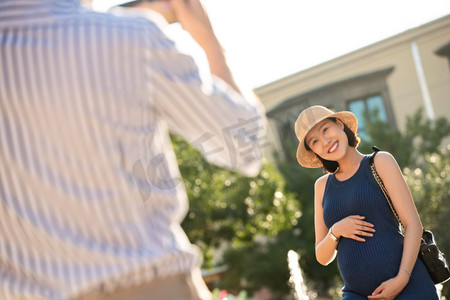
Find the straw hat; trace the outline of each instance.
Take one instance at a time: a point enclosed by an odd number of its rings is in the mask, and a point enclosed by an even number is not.
[[[300,165],[309,168],[317,168],[322,166],[321,162],[316,155],[316,154],[311,151],[306,150],[304,143],[304,140],[308,132],[318,123],[327,118],[333,117],[340,120],[355,133],[357,132],[358,122],[356,117],[352,112],[346,111],[338,112],[336,113],[325,107],[317,105],[316,106],[312,106],[302,111],[295,122],[295,132],[299,141],[299,145],[297,151],[297,159]]]

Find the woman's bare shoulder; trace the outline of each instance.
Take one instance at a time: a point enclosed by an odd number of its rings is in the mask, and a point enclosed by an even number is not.
[[[402,177],[402,172],[396,160],[393,155],[388,152],[381,151],[374,157],[374,162],[375,168],[383,181],[387,181],[398,180]]]
[[[328,179],[328,177],[332,174],[325,174],[317,179],[315,183],[315,189],[318,190],[324,190],[325,188],[326,183]]]
[[[384,151],[379,151],[375,157],[374,160],[375,167],[386,168],[397,166],[397,163],[394,157],[391,153]]]

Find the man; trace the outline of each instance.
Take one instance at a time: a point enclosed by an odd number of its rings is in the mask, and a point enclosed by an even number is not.
[[[175,0],[165,3],[180,23],[205,51],[213,78],[210,83],[202,82],[193,59],[177,50],[176,44],[163,33],[164,19],[154,13],[145,18],[112,16],[85,10],[76,0],[1,0],[0,9],[0,299],[207,299],[211,296],[200,276],[198,249],[190,244],[180,225],[187,211],[187,199],[169,137],[169,131],[182,136],[200,150],[208,160],[221,166],[241,171],[248,175],[256,175],[260,167],[261,156],[259,144],[264,135],[264,113],[256,100],[246,100],[234,80],[226,62],[224,54],[199,0]]]

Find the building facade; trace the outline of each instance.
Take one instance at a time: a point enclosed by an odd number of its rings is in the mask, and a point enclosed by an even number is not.
[[[270,123],[269,137],[277,151],[282,154],[286,154],[286,145],[296,143],[294,124],[299,113],[308,106],[319,104],[336,111],[349,110],[355,113],[359,121],[359,134],[364,138],[365,122],[371,118],[378,117],[402,131],[406,122],[406,118],[416,112],[419,108],[423,108],[426,117],[432,120],[443,116],[450,120],[450,15],[436,20],[321,64],[260,87],[254,90],[265,106]]]

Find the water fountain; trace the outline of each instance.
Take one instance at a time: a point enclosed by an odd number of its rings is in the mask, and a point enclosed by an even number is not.
[[[289,281],[292,286],[294,290],[294,296],[296,300],[311,300],[310,296],[313,294],[307,288],[303,278],[299,263],[299,257],[298,253],[292,250],[289,250],[287,255],[288,259],[288,264],[290,271],[291,275]]]

